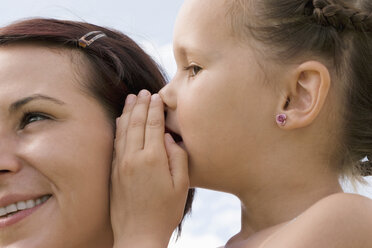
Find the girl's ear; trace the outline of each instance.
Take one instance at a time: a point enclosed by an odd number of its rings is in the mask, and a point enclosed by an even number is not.
[[[278,106],[278,114],[282,114],[286,115],[286,120],[285,125],[281,125],[281,128],[289,130],[305,127],[313,123],[320,112],[328,95],[331,83],[330,74],[327,68],[322,63],[315,61],[308,61],[297,67],[293,76],[287,83],[285,94],[286,98],[281,100]]]

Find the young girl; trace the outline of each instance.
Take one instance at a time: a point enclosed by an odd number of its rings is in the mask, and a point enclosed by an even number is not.
[[[151,98],[149,93],[128,97],[124,112],[119,121],[113,176],[113,199],[121,199],[123,204],[115,233],[123,237],[122,247],[165,247],[172,231],[181,217],[187,185],[232,193],[240,198],[242,206],[241,231],[227,242],[226,247],[288,248],[321,247],[372,247],[370,231],[372,227],[372,200],[358,195],[343,193],[339,181],[340,175],[356,179],[371,174],[372,140],[372,72],[370,62],[372,58],[372,15],[369,1],[313,0],[203,0],[186,0],[178,17],[174,37],[174,49],[178,70],[172,82]],[[165,127],[177,143],[168,134],[164,135],[163,107],[158,95],[165,102],[166,114]],[[189,167],[189,182],[187,178],[186,163]],[[112,208],[112,213],[120,212]]]

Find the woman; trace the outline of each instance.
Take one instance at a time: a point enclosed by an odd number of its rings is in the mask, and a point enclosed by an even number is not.
[[[115,131],[115,119],[121,115],[126,96],[130,93],[136,94],[142,89],[147,89],[152,93],[157,92],[165,83],[163,75],[153,60],[128,37],[118,32],[87,23],[83,23],[45,19],[31,19],[0,28],[0,192],[0,247],[86,247],[93,248],[112,247],[114,241],[110,218],[109,194],[110,190],[110,172],[113,155]],[[117,209],[124,202],[115,202]],[[185,213],[191,208],[187,205]]]

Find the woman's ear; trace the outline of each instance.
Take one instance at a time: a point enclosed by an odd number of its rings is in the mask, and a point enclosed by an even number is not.
[[[278,109],[278,114],[282,114],[286,118],[285,125],[279,125],[284,129],[290,130],[305,127],[313,123],[313,122],[319,114],[328,95],[331,83],[330,74],[327,68],[322,63],[315,61],[309,61],[302,64],[296,68],[292,78],[289,79],[286,86],[285,99],[281,99]]]

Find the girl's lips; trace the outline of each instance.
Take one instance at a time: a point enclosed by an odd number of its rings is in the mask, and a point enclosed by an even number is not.
[[[186,150],[186,149],[185,145],[183,141],[176,143],[182,148],[185,150]]]
[[[178,144],[183,143],[183,140],[181,136],[173,131],[167,127],[165,128],[165,132],[170,134],[173,138],[176,143]]]
[[[49,195],[49,198],[45,201],[39,204],[40,205],[35,205],[34,207],[22,210],[20,210],[14,213],[11,213],[4,217],[0,217],[0,229],[8,227],[20,221],[34,213],[35,211],[43,206],[49,201],[52,196]]]

